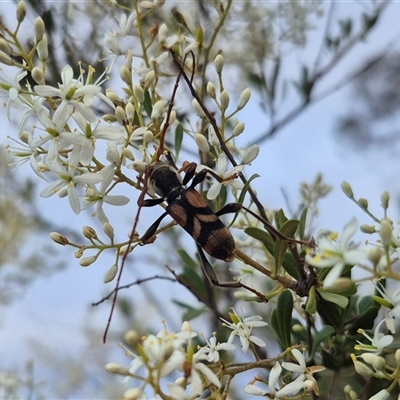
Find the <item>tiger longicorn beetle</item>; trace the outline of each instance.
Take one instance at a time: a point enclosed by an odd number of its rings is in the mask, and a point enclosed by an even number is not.
[[[163,218],[168,214],[183,228],[189,233],[200,247],[210,255],[215,258],[229,262],[234,260],[235,243],[230,231],[218,217],[219,213],[212,210],[199,193],[195,190],[195,186],[204,180],[208,171],[204,169],[199,173],[195,175],[196,163],[189,163],[183,181],[178,170],[171,166],[162,162],[157,162],[149,166],[149,186],[161,198],[145,200],[139,205],[147,207],[159,204],[165,200],[167,203],[166,212],[158,218],[141,238],[142,242],[145,242],[153,236]],[[193,179],[189,187],[185,187],[192,178]]]
[[[249,290],[265,301],[267,301],[264,295],[239,281],[222,283],[218,279],[217,275],[205,256],[203,250],[214,258],[228,262],[233,261],[235,257],[236,245],[233,237],[230,231],[218,217],[224,214],[237,212],[243,208],[259,219],[260,217],[239,203],[230,203],[224,206],[220,211],[214,212],[195,188],[201,182],[206,178],[207,173],[214,175],[213,171],[204,169],[195,175],[197,164],[193,162],[185,165],[180,171],[170,165],[159,161],[149,165],[146,169],[145,187],[155,192],[160,198],[150,199],[139,198],[138,203],[139,207],[151,207],[166,201],[167,205],[166,210],[147,230],[140,240],[144,245],[156,232],[158,227],[165,216],[169,214],[196,242],[204,274],[214,286],[237,288],[241,287]],[[186,170],[184,178],[179,175],[182,170]],[[188,188],[185,186],[192,180]]]

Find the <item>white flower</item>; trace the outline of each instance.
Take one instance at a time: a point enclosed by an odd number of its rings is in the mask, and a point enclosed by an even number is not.
[[[200,348],[198,352],[204,355],[205,359],[209,362],[218,362],[219,360],[219,351],[224,350],[228,351],[231,350],[235,349],[235,346],[231,343],[217,343],[217,338],[216,340],[215,332],[212,337],[208,340],[206,340],[207,345],[201,348]]]
[[[39,163],[41,161],[41,157],[38,152],[38,149],[33,144],[33,134],[30,130],[29,132],[25,131],[21,136],[21,141],[10,138],[12,140],[20,147],[12,146],[11,145],[7,146],[8,151],[14,156],[18,158],[18,160],[12,164],[13,168],[17,168],[26,162],[29,161],[32,168],[35,173],[42,179],[46,180],[45,176],[42,173]]]
[[[377,355],[380,355],[385,347],[389,346],[393,340],[393,335],[385,335],[379,331],[380,327],[386,321],[382,319],[377,325],[374,331],[374,335],[372,338],[362,329],[360,329],[356,332],[360,333],[371,342],[371,345],[366,345],[357,340],[359,344],[354,347],[357,350],[362,350],[372,352]]]
[[[388,303],[381,304],[386,307],[387,307],[386,316],[385,320],[387,327],[391,333],[395,333],[395,327],[394,318],[400,318],[400,287],[395,290],[389,290],[383,287],[379,281],[376,286],[376,290],[381,294],[383,300]]]
[[[336,237],[332,238],[324,236],[320,236],[318,239],[318,252],[315,254],[306,254],[306,261],[312,266],[320,268],[332,268],[324,279],[324,287],[328,287],[332,286],[342,273],[343,269],[345,265],[354,265],[362,261],[366,256],[365,252],[348,248],[350,240],[356,231],[358,226],[356,219],[354,217],[350,222],[345,225],[341,240],[340,242],[335,241]]]
[[[96,116],[90,107],[92,106],[94,97],[100,93],[100,87],[93,84],[84,85],[82,81],[83,78],[81,74],[78,79],[73,79],[73,69],[68,65],[61,70],[61,77],[62,83],[60,84],[58,89],[48,85],[37,85],[34,89],[39,96],[60,98],[62,100],[54,114],[53,119],[67,119],[75,112],[80,113],[84,118],[90,122],[96,122]]]
[[[186,375],[189,368],[189,375],[188,380],[192,387],[188,397],[195,397],[201,394],[204,389],[202,381],[201,376],[205,377],[207,381],[219,388],[222,387],[218,377],[214,373],[211,369],[206,366],[202,361],[202,354],[196,353],[193,357],[192,361],[190,365],[185,364],[184,368]]]
[[[76,184],[83,184],[92,185],[100,182],[103,180],[103,176],[97,173],[89,173],[77,174],[76,170],[80,155],[80,149],[76,148],[71,153],[68,162],[68,166],[67,168],[58,161],[48,164],[49,169],[58,176],[58,179],[50,184],[40,192],[40,196],[46,198],[51,196],[56,193],[60,193],[62,196],[66,192],[72,210],[77,214],[81,212],[81,207],[76,188]]]
[[[60,137],[75,145],[81,146],[82,150],[81,154],[80,163],[85,166],[90,164],[94,156],[95,146],[97,140],[100,139],[114,141],[118,141],[123,138],[124,134],[123,128],[119,126],[113,126],[109,125],[105,126],[97,125],[93,130],[90,123],[83,119],[81,115],[77,113],[75,119],[80,128],[82,133],[74,132],[61,132]]]
[[[218,157],[216,164],[215,172],[222,180],[222,182],[215,181],[210,188],[207,193],[207,198],[210,200],[214,200],[219,194],[223,185],[229,185],[236,189],[240,189],[243,187],[242,183],[236,180],[235,179],[238,173],[242,171],[244,167],[243,165],[239,165],[229,170],[226,170],[228,162],[228,160],[225,154],[221,153]],[[205,168],[209,169],[204,166],[199,166],[200,170]]]
[[[227,342],[231,344],[235,336],[238,335],[241,342],[242,350],[245,354],[248,351],[250,343],[251,342],[258,346],[262,347],[266,346],[265,342],[256,336],[252,335],[252,329],[256,327],[262,327],[268,325],[267,323],[263,321],[261,316],[254,316],[243,318],[239,317],[235,310],[233,310],[233,313],[229,313],[231,318],[233,322],[231,323],[223,319],[224,324],[222,324],[232,330],[231,334]]]
[[[0,92],[6,92],[8,98],[6,108],[7,106],[7,116],[10,121],[11,105],[17,108],[22,108],[22,103],[19,97],[21,90],[19,82],[27,76],[27,71],[21,68],[16,74],[13,79],[9,78],[5,73],[1,71],[0,82]]]
[[[103,209],[104,202],[105,203],[115,206],[121,206],[125,205],[130,201],[128,197],[121,195],[109,195],[110,190],[109,187],[113,181],[114,175],[115,166],[112,164],[101,170],[98,174],[103,177],[99,191],[94,187],[92,187],[93,191],[91,196],[85,199],[88,205],[97,204],[96,210],[95,214],[99,220],[103,224],[109,221]]]

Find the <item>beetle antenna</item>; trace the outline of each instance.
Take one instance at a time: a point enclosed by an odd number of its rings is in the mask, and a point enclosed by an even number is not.
[[[160,143],[157,151],[156,158],[157,162],[159,160],[164,150],[165,141],[165,137],[167,132],[170,125],[169,123],[176,95],[181,77],[184,70],[184,66],[187,58],[187,53],[182,60],[178,72],[170,101],[167,112],[166,119],[163,129],[160,136]],[[194,72],[192,72],[192,80],[193,76]]]
[[[120,283],[125,263],[135,236],[135,233],[139,220],[140,213],[144,202],[144,198],[148,189],[148,179],[150,172],[147,166],[144,174],[142,191],[138,199],[138,211],[137,211],[134,223],[129,239],[125,253],[123,255],[121,263],[121,267],[119,271],[113,295],[112,304],[109,316],[103,337],[103,343],[106,342],[107,337],[117,300]],[[165,138],[167,132],[170,125],[169,121],[171,116],[177,91],[187,57],[187,53],[183,59],[178,72],[173,90],[168,108],[164,126],[160,136],[160,141],[156,156],[157,161],[159,160],[164,150]],[[193,79],[194,69],[192,71],[191,79]],[[193,59],[194,55],[192,55]]]

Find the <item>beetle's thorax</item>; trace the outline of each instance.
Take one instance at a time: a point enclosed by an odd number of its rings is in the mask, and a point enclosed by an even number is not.
[[[183,185],[181,177],[177,170],[176,170],[170,165],[159,162],[151,167],[151,171],[149,177],[149,183],[154,192],[168,201],[172,200],[179,196],[180,192],[185,189]]]

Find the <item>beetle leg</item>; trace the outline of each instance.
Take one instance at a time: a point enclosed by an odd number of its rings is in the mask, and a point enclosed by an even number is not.
[[[213,268],[207,259],[201,247],[196,243],[201,262],[201,265],[204,273],[207,278],[213,286],[228,288],[243,288],[248,290],[253,293],[263,301],[268,303],[268,299],[260,292],[246,285],[239,281],[231,282],[227,282],[223,283],[219,282],[218,278]]]
[[[165,200],[162,198],[158,198],[154,199],[147,199],[140,202],[142,203],[138,204],[142,207],[151,207],[162,203]]]
[[[182,181],[183,185],[187,185],[188,182],[192,179],[195,174],[196,169],[197,165],[196,163],[192,162],[193,163],[189,163],[182,168],[179,172],[186,170],[185,175]]]
[[[246,207],[243,206],[239,203],[228,203],[230,204],[226,204],[223,208],[216,212],[214,213],[218,216],[220,216],[229,213],[235,213]]]
[[[147,230],[144,235],[140,239],[142,243],[146,243],[155,233],[162,220],[167,214],[169,213],[165,212],[147,229]]]

